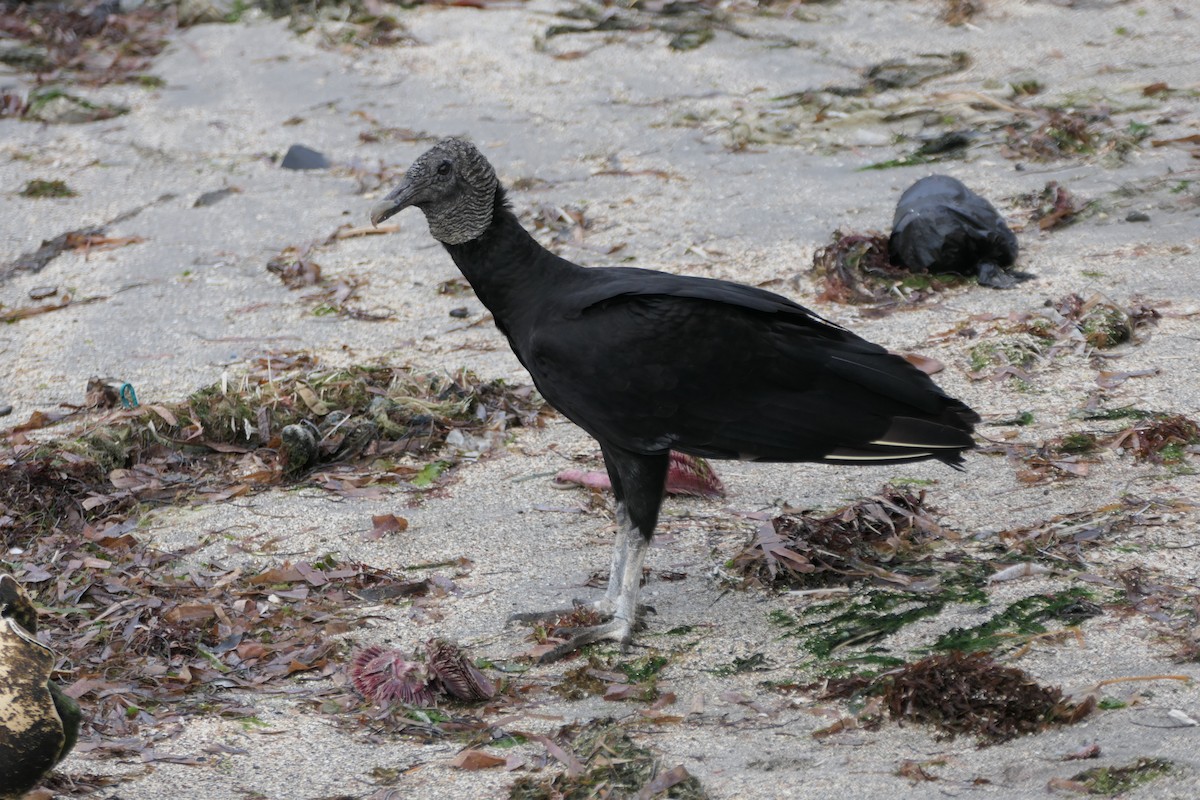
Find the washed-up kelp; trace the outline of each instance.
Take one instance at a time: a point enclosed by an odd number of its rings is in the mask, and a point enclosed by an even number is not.
[[[829,697],[871,696],[880,698],[882,706],[893,719],[932,725],[946,738],[974,734],[982,744],[997,743],[1041,731],[1051,726],[1075,723],[1094,711],[1096,701],[1092,696],[1080,703],[1070,702],[1059,688],[1043,686],[1024,670],[996,663],[989,654],[953,652],[943,655],[935,655],[870,678],[845,679],[830,683]],[[878,714],[878,703],[869,709]]]
[[[483,382],[471,374],[428,375],[406,367],[357,367],[321,370],[307,354],[283,354],[261,359],[243,379],[218,383],[198,391],[182,402],[113,409],[99,417],[85,416],[73,436],[49,442],[31,441],[27,432],[61,421],[64,414],[40,412],[10,433],[0,455],[0,539],[6,547],[23,546],[41,530],[78,529],[83,522],[125,516],[139,503],[201,502],[225,499],[280,484],[308,481],[345,493],[379,492],[379,485],[416,485],[428,465],[405,462],[440,449],[450,438],[456,452],[439,460],[441,475],[464,453],[481,453],[501,442],[507,426],[534,423],[542,406],[532,387],[511,387],[500,381]],[[289,449],[298,439],[284,434],[299,428],[316,431],[299,467]],[[94,403],[114,402],[101,392]]]
[[[886,486],[881,493],[821,517],[805,514],[783,514],[761,525],[753,540],[732,562],[732,567],[749,585],[777,589],[790,589],[823,587],[889,576],[894,566],[908,555],[919,553],[925,544],[945,534],[925,502],[925,492],[914,493]]]
[[[509,795],[510,800],[589,800],[593,798],[612,798],[657,797],[681,800],[704,800],[708,796],[700,782],[681,765],[666,771],[651,751],[633,741],[620,725],[611,719],[598,719],[579,726],[567,726],[556,738],[536,737],[566,768],[564,772],[552,778],[523,777],[514,784]]]

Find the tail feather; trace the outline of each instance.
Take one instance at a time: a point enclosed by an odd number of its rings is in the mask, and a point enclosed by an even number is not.
[[[968,424],[947,424],[943,421],[908,417],[895,417],[887,431],[868,444],[923,449],[957,449],[970,448],[973,444],[971,433],[972,427]]]
[[[839,446],[830,451],[822,460],[834,463],[865,463],[886,464],[935,459],[957,468],[963,462],[962,453],[975,445],[972,437],[973,425],[979,418],[976,413],[964,405],[956,402],[946,408],[938,420],[905,416],[894,417],[886,432],[877,438],[867,442]]]
[[[957,469],[962,469],[964,447],[935,449],[912,446],[898,446],[873,443],[862,445],[837,447],[824,456],[820,460],[829,463],[863,465],[874,464],[881,465],[914,462],[929,459],[935,459]]]

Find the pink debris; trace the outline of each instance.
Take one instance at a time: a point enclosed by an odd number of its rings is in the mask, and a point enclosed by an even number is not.
[[[670,455],[670,461],[666,483],[666,494],[716,498],[724,495],[724,486],[709,463],[702,458],[672,451]],[[555,478],[555,483],[564,486],[581,486],[593,491],[611,491],[611,483],[606,473],[602,472],[568,469],[558,473]]]
[[[350,676],[355,689],[365,698],[382,706],[387,706],[399,702],[416,706],[430,706],[433,701],[433,693],[429,686],[429,678],[423,664],[406,660],[399,650],[385,650],[378,646],[370,646],[356,654],[351,665]]]
[[[496,695],[496,687],[480,670],[475,667],[457,645],[440,639],[431,639],[426,644],[429,668],[445,692],[457,698],[469,701],[490,699]]]

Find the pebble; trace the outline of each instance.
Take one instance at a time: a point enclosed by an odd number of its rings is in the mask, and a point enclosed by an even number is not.
[[[58,292],[57,287],[42,286],[44,287],[36,287],[29,290],[28,295],[32,300],[40,300],[52,296]]]
[[[281,163],[281,167],[285,169],[300,170],[322,169],[330,167],[328,159],[321,153],[299,144],[293,144],[288,150]]]
[[[12,413],[13,408],[10,404],[0,403],[0,417],[6,416]]]
[[[1125,219],[1128,222],[1146,222],[1150,221],[1149,215],[1141,211],[1132,211],[1128,213]]]
[[[194,208],[206,207],[213,205],[239,190],[231,188],[222,188],[224,189],[215,190],[203,193],[197,198],[193,204]]]

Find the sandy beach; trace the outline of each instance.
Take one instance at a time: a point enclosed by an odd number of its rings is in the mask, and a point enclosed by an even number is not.
[[[0,231],[0,266],[67,232],[103,226],[104,244],[66,249],[36,270],[0,268],[0,313],[61,302],[65,307],[13,319],[0,330],[0,404],[13,406],[5,427],[82,401],[91,376],[132,385],[143,408],[169,404],[303,354],[324,370],[379,365],[521,385],[530,380],[487,315],[414,209],[367,235],[368,210],[442,136],[467,136],[491,159],[523,224],[560,255],[587,266],[634,266],[737,281],[777,291],[897,353],[920,353],[944,365],[934,380],[980,412],[979,445],[960,473],[939,464],[867,468],[715,462],[724,498],[667,498],[643,593],[657,611],[629,654],[598,646],[599,693],[569,698],[554,690],[587,659],[533,665],[529,627],[504,625],[509,615],[596,593],[588,578],[606,569],[613,528],[609,499],[552,482],[564,468],[601,469],[597,444],[558,414],[437,452],[388,459],[406,478],[356,493],[304,480],[231,495],[221,502],[143,503],[120,533],[157,552],[186,552],[160,568],[185,584],[325,560],[447,582],[421,599],[345,600],[354,618],[306,668],[254,687],[236,683],[237,670],[171,696],[129,695],[124,722],[87,723],[47,796],[138,799],[512,798],[514,783],[549,781],[569,768],[540,738],[608,717],[666,771],[681,765],[710,798],[1070,796],[1097,788],[1081,772],[1161,761],[1109,795],[1192,799],[1200,782],[1198,443],[1138,458],[1129,435],[1138,419],[1095,412],[1124,408],[1200,420],[1200,76],[1200,9],[1186,2],[986,0],[964,24],[949,24],[934,0],[878,0],[628,8],[539,1],[383,9],[401,24],[395,45],[362,45],[363,28],[328,17],[296,28],[251,8],[232,22],[173,28],[141,81],[65,86],[92,103],[125,106],[129,113],[75,125],[0,116],[0,172],[7,196]],[[934,571],[981,563],[989,574],[1029,564],[890,634],[816,655],[802,625],[828,599],[910,589],[886,580],[847,580],[831,594],[741,588],[730,566],[764,521],[787,510],[827,514],[891,485],[923,493],[942,534],[919,552]],[[977,627],[1026,599],[1085,592],[1090,611],[1080,620],[1042,619],[1043,633],[1007,629],[995,659],[1098,709],[1081,720],[987,746],[916,722],[858,717],[868,697],[824,698],[823,682],[888,659],[918,662],[950,631]],[[907,285],[890,302],[853,305],[824,300],[811,263],[837,230],[888,232],[900,192],[930,173],[951,174],[991,201],[1016,232],[1028,280],[1007,291],[966,284],[927,295]],[[414,653],[435,636],[457,643],[510,690],[501,702],[440,706],[479,725],[468,735],[444,731],[428,716],[420,733],[397,731],[366,703],[350,705],[346,663],[369,644]],[[1038,318],[1060,322],[1070,294],[1136,318],[1127,341],[1105,348],[1076,331],[1017,362],[1011,348]],[[2,562],[54,615],[74,601],[80,630],[105,609],[55,583],[69,558],[35,560],[19,529],[0,527],[9,549]],[[57,677],[88,711],[113,707],[100,681],[105,650],[71,650]],[[267,264],[288,252],[320,264],[320,282],[290,289]],[[1063,226],[1039,226],[1049,183],[1068,189],[1079,212]],[[100,414],[86,411],[5,446],[77,436]],[[645,693],[611,692],[622,668],[661,656]],[[296,143],[325,155],[327,169],[285,170],[279,160]],[[30,180],[64,180],[74,197],[25,197]],[[21,95],[36,87],[32,74],[4,65],[0,84]],[[497,766],[468,770],[455,761],[465,749],[494,755]],[[426,491],[411,482],[439,458],[449,466]],[[407,529],[373,537],[374,518],[402,516]],[[130,578],[119,556],[92,553],[117,565],[90,580]],[[72,625],[52,623],[41,634],[56,650]],[[1089,434],[1088,452],[1072,453],[1062,437]],[[955,131],[966,144],[941,150],[928,144]],[[289,608],[292,583],[266,605]],[[1094,743],[1095,757],[1064,761]]]

